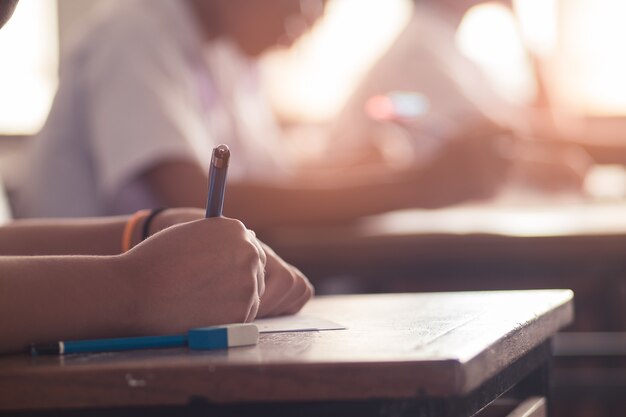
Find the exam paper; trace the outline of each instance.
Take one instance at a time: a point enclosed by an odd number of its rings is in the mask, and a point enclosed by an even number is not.
[[[342,330],[346,328],[345,326],[319,317],[303,315],[298,314],[296,315],[278,317],[274,318],[258,319],[253,322],[258,326],[260,333],[298,332],[329,330]]]

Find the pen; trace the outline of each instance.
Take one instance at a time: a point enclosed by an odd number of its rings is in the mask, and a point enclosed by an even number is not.
[[[177,335],[135,337],[71,341],[61,341],[52,343],[32,344],[30,348],[31,355],[60,355],[80,353],[108,352],[129,350],[188,347],[194,349],[211,350],[232,347],[253,345],[258,342],[259,331],[257,325],[250,323],[231,324],[198,328],[189,330],[187,334]]]
[[[230,157],[230,150],[226,145],[222,144],[213,149],[209,173],[209,182],[208,197],[206,211],[206,217],[218,217],[222,216],[227,171]]]
[[[31,345],[31,355],[55,354],[60,355],[75,353],[114,351],[132,350],[139,349],[164,348],[183,347],[187,345],[187,336],[183,335],[172,335],[168,336],[153,336],[90,340],[68,341],[62,341],[46,344],[35,344]]]

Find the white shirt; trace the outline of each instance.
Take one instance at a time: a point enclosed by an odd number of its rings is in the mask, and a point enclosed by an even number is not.
[[[271,151],[278,146],[279,132],[260,91],[255,67],[230,41],[222,39],[206,44],[186,2],[175,0],[126,0],[108,3],[86,20],[61,63],[60,86],[47,122],[33,143],[15,204],[17,217],[57,217],[114,215],[159,205],[148,186],[138,178],[146,170],[164,160],[193,160],[208,168],[212,148],[220,143],[228,143],[233,155],[228,178],[234,181],[250,179],[261,180],[280,176],[284,170]]]

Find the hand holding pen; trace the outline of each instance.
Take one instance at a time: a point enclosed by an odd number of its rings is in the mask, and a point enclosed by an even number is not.
[[[259,293],[263,300],[258,311],[261,316],[273,316],[285,314],[292,314],[298,311],[313,295],[313,287],[302,273],[285,262],[268,247],[256,239],[254,232],[249,231],[251,236],[250,241],[256,246],[262,262],[269,271],[274,271],[271,276],[272,279],[265,281],[263,277],[259,276]],[[226,175],[230,156],[230,149],[225,145],[220,145],[213,150],[209,173],[209,188],[206,214],[206,218],[221,217],[225,190]]]
[[[86,327],[65,332],[54,332],[52,337],[64,342],[50,340],[50,336],[35,336],[30,341],[44,342],[43,347],[35,346],[34,353],[63,353],[140,348],[185,346],[185,332],[191,328],[226,323],[251,322],[260,311],[263,317],[297,312],[313,294],[312,287],[301,273],[278,257],[271,249],[264,247],[240,221],[221,217],[229,155],[228,147],[223,146],[214,150],[211,166],[211,177],[206,215],[215,219],[192,221],[166,228],[118,258],[115,269],[124,282],[133,277],[134,286],[120,286],[114,306],[108,306],[110,321],[105,329],[98,328],[93,318],[85,320]],[[129,335],[128,313],[122,308],[115,308],[133,304],[132,331]],[[141,336],[148,334],[168,336],[109,339],[121,336]],[[91,309],[85,307],[81,313],[88,316]],[[94,337],[102,337],[107,339],[83,340]],[[266,270],[269,278],[266,287],[265,278]],[[95,308],[97,319],[102,316]],[[197,215],[201,217],[202,211],[198,210]]]

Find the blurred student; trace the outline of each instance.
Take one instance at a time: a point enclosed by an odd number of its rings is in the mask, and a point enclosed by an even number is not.
[[[0,228],[0,353],[24,352],[30,343],[44,343],[64,340],[180,333],[195,327],[249,321],[257,317],[294,313],[300,309],[312,295],[312,287],[301,273],[278,257],[271,249],[261,243],[237,220],[222,218],[204,219],[201,209],[170,209],[157,214],[141,211],[129,217],[74,220],[39,220],[19,221]],[[8,20],[18,0],[0,0],[0,27]]]
[[[207,179],[206,169],[211,148],[222,141],[232,147],[233,157],[224,213],[260,231],[280,225],[347,221],[359,216],[414,206],[438,206],[490,195],[496,190],[508,166],[495,151],[481,149],[477,164],[472,160],[474,145],[451,151],[468,159],[442,173],[439,165],[424,167],[378,165],[366,168],[311,172],[292,165],[282,147],[281,135],[261,91],[254,60],[265,51],[279,45],[289,45],[320,16],[325,3],[318,0],[137,0],[108,3],[85,21],[67,55],[62,58],[59,90],[47,123],[34,142],[26,174],[15,204],[18,217],[91,216],[132,212],[143,207],[203,206]],[[331,160],[333,148],[327,150]]]
[[[520,140],[519,132],[526,136],[541,136],[542,132],[535,130],[538,114],[515,104],[496,90],[484,71],[462,53],[457,45],[457,30],[468,10],[486,0],[427,0],[415,2],[413,14],[407,24],[389,48],[368,72],[348,101],[334,126],[334,140],[344,148],[343,152],[352,152],[367,146],[390,147],[394,140],[398,149],[406,154],[413,153],[423,164],[433,164],[450,149],[466,146],[479,139],[474,156],[494,146],[499,147],[510,160],[510,175],[529,186],[550,191],[560,190],[580,190],[588,165],[588,158],[580,149],[538,141]],[[467,156],[462,151],[455,154],[459,157],[448,161],[450,165],[462,164]],[[478,156],[477,164],[486,163],[489,168],[491,159],[488,155]],[[505,136],[516,139],[488,141],[483,138]],[[504,6],[511,7],[511,1],[501,0]],[[455,169],[450,166],[442,172]]]

